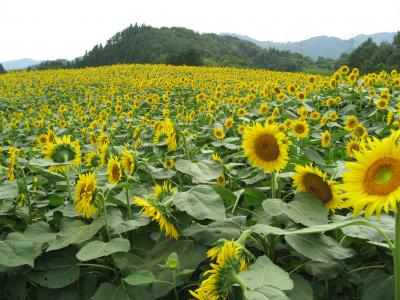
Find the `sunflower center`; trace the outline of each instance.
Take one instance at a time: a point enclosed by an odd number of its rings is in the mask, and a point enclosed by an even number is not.
[[[112,169],[112,175],[114,179],[118,180],[120,175],[120,170],[118,166],[118,165],[115,164]]]
[[[305,126],[302,124],[297,124],[295,127],[295,129],[296,133],[300,133],[300,134],[304,132],[305,130]]]
[[[60,144],[54,150],[51,156],[52,160],[57,163],[64,163],[68,161],[71,161],[75,159],[76,154],[73,148],[68,144]]]
[[[269,134],[262,134],[256,138],[254,143],[255,153],[256,153],[258,157],[265,161],[272,161],[278,158],[280,152],[279,150],[279,146],[275,137]]]
[[[321,201],[324,203],[327,203],[332,200],[332,192],[330,187],[326,181],[325,181],[319,176],[315,174],[311,173],[308,173],[303,177],[304,185],[306,188],[307,192],[311,193]]]
[[[367,170],[364,180],[364,186],[368,194],[372,195],[376,195],[385,196],[389,194],[395,190],[400,186],[400,160],[384,157],[374,162]]]

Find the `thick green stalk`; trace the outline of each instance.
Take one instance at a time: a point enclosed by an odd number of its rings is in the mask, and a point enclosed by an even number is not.
[[[103,193],[101,196],[102,201],[102,205],[103,215],[105,222],[105,226],[108,240],[111,240],[110,228],[109,224],[108,215],[106,207],[105,198],[106,198]]]
[[[128,188],[125,188],[126,198],[127,214],[127,218],[129,221],[132,217],[131,210],[129,195],[129,193]]]
[[[394,264],[395,284],[395,300],[400,300],[400,217],[399,212],[397,213],[395,215],[395,242],[393,254],[394,256]],[[397,206],[399,211],[400,205],[398,202]]]

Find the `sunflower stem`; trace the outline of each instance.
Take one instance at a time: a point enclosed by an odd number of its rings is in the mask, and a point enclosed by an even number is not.
[[[395,300],[400,300],[400,218],[399,211],[400,205],[398,201],[397,206],[397,212],[395,215],[395,242],[393,256],[394,254],[394,264],[395,284]]]
[[[73,200],[72,195],[70,183],[69,170],[69,168],[67,164],[65,171],[65,174],[66,178],[67,186],[69,201],[72,201]]]
[[[28,204],[29,214],[29,224],[32,224],[32,210],[31,203],[30,194],[27,183],[26,179],[26,175],[22,167],[21,168],[21,169],[23,177],[23,181],[26,191],[26,196]]]
[[[127,218],[129,221],[132,217],[130,203],[129,197],[129,193],[128,188],[125,188],[126,198],[127,214]]]
[[[275,190],[276,185],[275,187],[276,183],[276,177],[274,172],[272,172],[271,175],[271,199],[275,199],[275,195],[276,189]]]
[[[104,196],[104,194],[103,193],[101,197],[102,201],[102,205],[103,215],[105,223],[106,230],[108,241],[111,240],[110,228],[109,224],[108,215],[106,207],[106,200],[104,199],[108,198]],[[107,195],[108,197],[108,194]]]

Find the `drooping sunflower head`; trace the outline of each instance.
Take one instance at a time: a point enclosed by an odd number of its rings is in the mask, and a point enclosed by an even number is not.
[[[348,162],[344,165],[347,170],[343,175],[344,183],[340,186],[345,192],[345,207],[353,207],[355,217],[365,208],[365,217],[368,217],[375,213],[379,218],[382,208],[387,214],[391,208],[395,212],[397,212],[397,203],[400,198],[400,147],[397,143],[400,131],[395,131],[389,137],[382,140],[375,139],[369,142],[367,148],[362,152],[355,153],[356,162]]]
[[[177,189],[176,187],[172,187],[172,184],[168,182],[164,181],[163,185],[160,185],[158,184],[152,187],[154,192],[152,195],[155,199],[160,200],[161,200],[168,196],[171,196],[177,193]]]
[[[127,172],[130,174],[132,174],[134,172],[135,168],[135,159],[133,154],[129,151],[125,149],[121,154],[121,162],[126,172]]]
[[[292,132],[296,137],[301,139],[307,137],[309,130],[309,126],[307,122],[302,120],[297,120],[292,123]]]
[[[121,166],[120,168],[120,163],[116,157],[112,155],[108,162],[107,167],[107,177],[108,181],[112,184],[118,184],[120,181],[122,177]]]
[[[263,126],[257,122],[254,126],[247,126],[244,132],[242,147],[252,166],[260,168],[266,172],[272,172],[281,170],[286,166],[288,158],[288,145],[284,141],[286,135],[278,130],[278,126],[276,124]]]
[[[312,194],[325,205],[328,210],[333,211],[341,207],[343,201],[340,196],[338,191],[337,184],[333,181],[326,178],[326,174],[321,171],[317,167],[309,166],[296,165],[295,168],[296,173],[292,177],[294,181],[294,185],[297,191],[306,192]]]
[[[90,218],[97,214],[98,210],[94,200],[94,195],[97,184],[94,173],[89,173],[85,174],[80,174],[79,179],[76,185],[75,205],[75,209],[77,213],[81,215],[85,218]]]

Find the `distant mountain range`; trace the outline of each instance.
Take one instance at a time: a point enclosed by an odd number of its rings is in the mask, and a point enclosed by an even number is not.
[[[356,48],[369,38],[371,38],[375,43],[379,44],[382,42],[387,42],[391,43],[395,34],[394,32],[383,32],[367,35],[361,34],[347,40],[338,38],[336,37],[320,36],[313,37],[302,41],[282,43],[269,41],[259,41],[248,36],[226,33],[221,33],[221,35],[227,35],[239,38],[243,40],[249,41],[265,49],[274,48],[281,50],[286,50],[303,54],[304,55],[316,59],[320,56],[322,57],[335,59],[339,58],[342,53],[346,52],[350,52]]]
[[[1,63],[3,66],[5,70],[11,70],[24,69],[30,66],[36,65],[42,62],[42,60],[36,60],[28,58],[22,58],[24,59],[6,61]]]

